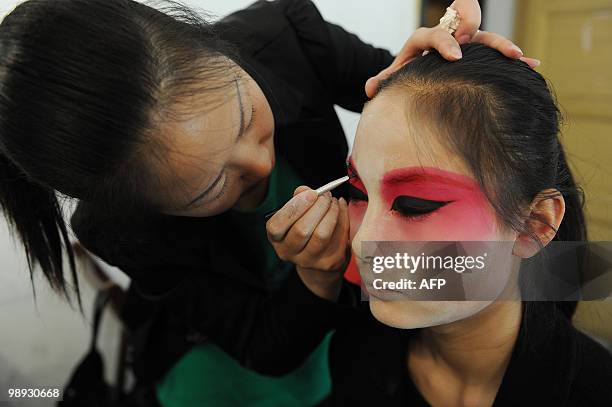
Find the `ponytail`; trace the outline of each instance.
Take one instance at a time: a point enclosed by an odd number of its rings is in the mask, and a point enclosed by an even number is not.
[[[16,232],[24,247],[32,280],[36,265],[40,266],[45,277],[54,289],[62,294],[70,301],[70,296],[67,289],[67,282],[63,274],[64,248],[67,255],[75,292],[80,308],[81,303],[75,264],[73,252],[70,245],[67,229],[60,206],[54,191],[39,185],[28,178],[26,174],[17,167],[6,157],[0,153],[0,203],[12,232]]]

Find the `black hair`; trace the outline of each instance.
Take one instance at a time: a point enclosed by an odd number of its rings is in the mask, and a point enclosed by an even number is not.
[[[0,203],[9,222],[23,242],[32,274],[38,264],[52,286],[68,296],[63,264],[66,252],[78,298],[78,284],[68,232],[59,199],[64,196],[88,201],[101,211],[127,217],[155,211],[150,195],[160,183],[159,174],[152,167],[163,168],[164,140],[154,131],[159,123],[191,113],[177,102],[229,84],[228,75],[235,65],[230,62],[233,48],[218,37],[213,25],[177,2],[164,1],[161,10],[130,0],[29,0],[17,6],[0,24]]]
[[[448,62],[436,52],[415,59],[399,70],[380,85],[380,92],[406,87],[411,90],[409,107],[419,121],[434,126],[452,148],[462,157],[488,198],[503,224],[519,232],[530,233],[523,214],[524,208],[543,191],[554,190],[550,195],[540,195],[544,199],[562,194],[567,209],[554,240],[586,242],[587,233],[583,208],[584,197],[582,190],[575,183],[560,140],[561,115],[552,92],[544,78],[524,62],[507,58],[497,51],[481,44],[462,45],[463,58],[455,62]],[[576,302],[565,301],[549,304],[570,319],[576,308]]]

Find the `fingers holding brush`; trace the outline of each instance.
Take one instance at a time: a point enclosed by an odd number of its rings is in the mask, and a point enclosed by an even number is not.
[[[320,297],[333,301],[338,298],[342,285],[342,278],[350,259],[348,205],[343,198],[335,199],[326,216],[317,227],[309,243],[300,254],[296,260],[296,269],[303,282],[312,292]]]
[[[295,190],[293,198],[287,202],[284,206],[274,213],[266,223],[266,227],[268,238],[271,242],[278,242],[283,240],[293,226],[315,203],[319,197],[315,191],[302,185]]]
[[[303,265],[306,268],[315,269],[327,272],[344,271],[347,259],[346,252],[349,242],[349,229],[348,206],[346,202],[343,198],[335,199],[326,215],[317,227],[308,244],[303,250],[298,257],[299,264]]]
[[[301,187],[296,190],[293,198],[270,218],[266,226],[269,240],[279,257],[284,260],[294,263],[302,280],[307,287],[316,294],[324,298],[334,300],[337,296],[348,257],[349,237],[348,207],[345,200],[333,198],[330,192],[321,193],[309,206],[302,201],[305,194],[313,193],[316,195],[315,191],[305,187]]]
[[[339,212],[337,199],[332,198],[330,191],[319,196],[312,190],[301,187],[296,190],[293,198],[272,216],[266,225],[269,240],[280,258],[306,267],[313,267],[316,259],[310,259],[309,254],[315,254],[319,252],[321,247],[327,245],[337,222]],[[313,193],[316,199],[310,204],[304,204],[304,196]]]
[[[313,236],[314,232],[325,219],[327,214],[332,206],[333,199],[329,192],[318,197],[316,201],[291,227],[283,238],[283,244],[279,246],[278,255],[295,256],[302,252],[305,248],[313,240],[317,240]]]

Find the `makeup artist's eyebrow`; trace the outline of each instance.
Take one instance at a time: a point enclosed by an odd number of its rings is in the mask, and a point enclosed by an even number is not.
[[[235,81],[236,88],[239,107],[240,117],[240,126],[239,131],[238,138],[241,137],[244,132],[245,128],[244,117],[244,106],[237,78]]]
[[[240,116],[240,125],[239,132],[237,138],[240,138],[244,132],[245,128],[244,124],[244,106],[239,86],[238,80],[236,78],[235,83],[239,110]],[[211,185],[208,187],[188,204],[187,207],[191,206],[203,198],[211,192],[220,181],[222,177],[224,170],[222,169]]]

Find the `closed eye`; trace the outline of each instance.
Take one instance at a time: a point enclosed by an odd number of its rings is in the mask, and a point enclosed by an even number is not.
[[[429,214],[452,202],[453,201],[435,201],[418,198],[410,196],[397,196],[392,205],[391,210],[395,211],[404,216],[409,217],[417,217]]]
[[[368,197],[366,193],[365,193],[360,189],[351,184],[350,183],[348,188],[349,192],[349,197],[351,201],[368,201]]]

